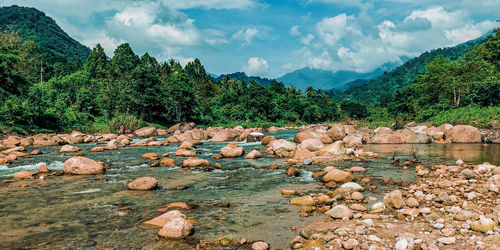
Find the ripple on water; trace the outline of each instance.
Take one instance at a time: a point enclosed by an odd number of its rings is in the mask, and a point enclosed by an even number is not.
[[[48,164],[45,162],[38,162],[38,163],[22,165],[14,167],[9,167],[6,165],[0,165],[0,177],[9,178],[13,176],[16,172],[23,171],[37,171],[39,166],[41,165],[45,165],[51,170],[56,171],[60,171],[63,169],[63,165],[64,163],[60,161],[55,161]]]

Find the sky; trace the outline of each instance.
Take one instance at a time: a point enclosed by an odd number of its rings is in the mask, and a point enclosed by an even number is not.
[[[242,71],[248,74],[274,78],[304,67],[308,67],[332,71],[347,70],[359,72],[369,72],[387,62],[400,62],[400,58],[417,56],[428,50],[456,45],[478,37],[499,26],[500,0],[285,0],[152,0],[148,1],[120,0],[2,0],[0,6],[18,5],[38,8],[51,17],[71,36],[90,48],[99,43],[104,47],[108,56],[112,57],[114,49],[123,42],[128,42],[136,54],[141,55],[147,52],[161,61],[173,58],[184,64],[198,57],[209,73],[222,74]]]

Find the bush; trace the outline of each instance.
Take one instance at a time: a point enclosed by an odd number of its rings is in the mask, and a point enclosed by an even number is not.
[[[120,125],[124,125],[125,131],[133,131],[139,128],[140,126],[140,122],[135,116],[128,114],[119,113],[114,116],[109,122],[106,127],[106,131],[108,132],[115,133],[119,131]]]

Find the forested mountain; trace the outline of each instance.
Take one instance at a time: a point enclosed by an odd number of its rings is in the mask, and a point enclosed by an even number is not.
[[[35,8],[21,7],[14,5],[13,6],[0,8],[0,30],[15,33],[25,41],[34,41],[36,44],[40,52],[49,52],[56,56],[62,57],[69,61],[73,61],[78,60],[85,61],[89,55],[90,49],[80,43],[71,37],[58,26],[54,20]]]
[[[425,71],[426,63],[441,55],[451,60],[455,60],[463,56],[468,51],[487,40],[486,36],[453,47],[447,48],[441,48],[425,52],[419,56],[408,61],[402,65],[396,68],[392,71],[384,74],[377,78],[362,84],[353,85],[349,87],[343,92],[335,95],[334,99],[338,100],[349,99],[361,101],[369,104],[377,102],[382,98],[393,95],[398,90],[412,83],[417,77],[417,75],[422,73]]]
[[[400,65],[397,63],[386,63],[372,72],[360,73],[353,71],[341,71],[333,72],[325,70],[315,69],[306,67],[286,74],[275,80],[283,82],[288,86],[292,86],[302,90],[306,90],[310,86],[317,89],[341,91],[345,90],[353,81],[365,79],[368,80],[375,78],[381,75],[385,72],[393,69]]]
[[[220,81],[228,79],[234,79],[242,81],[248,82],[253,80],[260,84],[265,86],[269,86],[270,85],[272,80],[270,79],[264,78],[257,76],[248,76],[243,72],[234,72],[236,73],[227,74],[223,74],[219,76],[214,79],[216,81]]]

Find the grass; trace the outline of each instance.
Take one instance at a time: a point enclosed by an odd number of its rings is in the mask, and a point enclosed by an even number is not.
[[[463,107],[446,111],[432,117],[427,121],[431,122],[435,126],[441,125],[445,123],[450,123],[455,125],[460,124],[466,124],[474,126],[481,128],[496,128],[500,127],[500,106],[493,107],[489,107],[467,106],[468,107]]]

